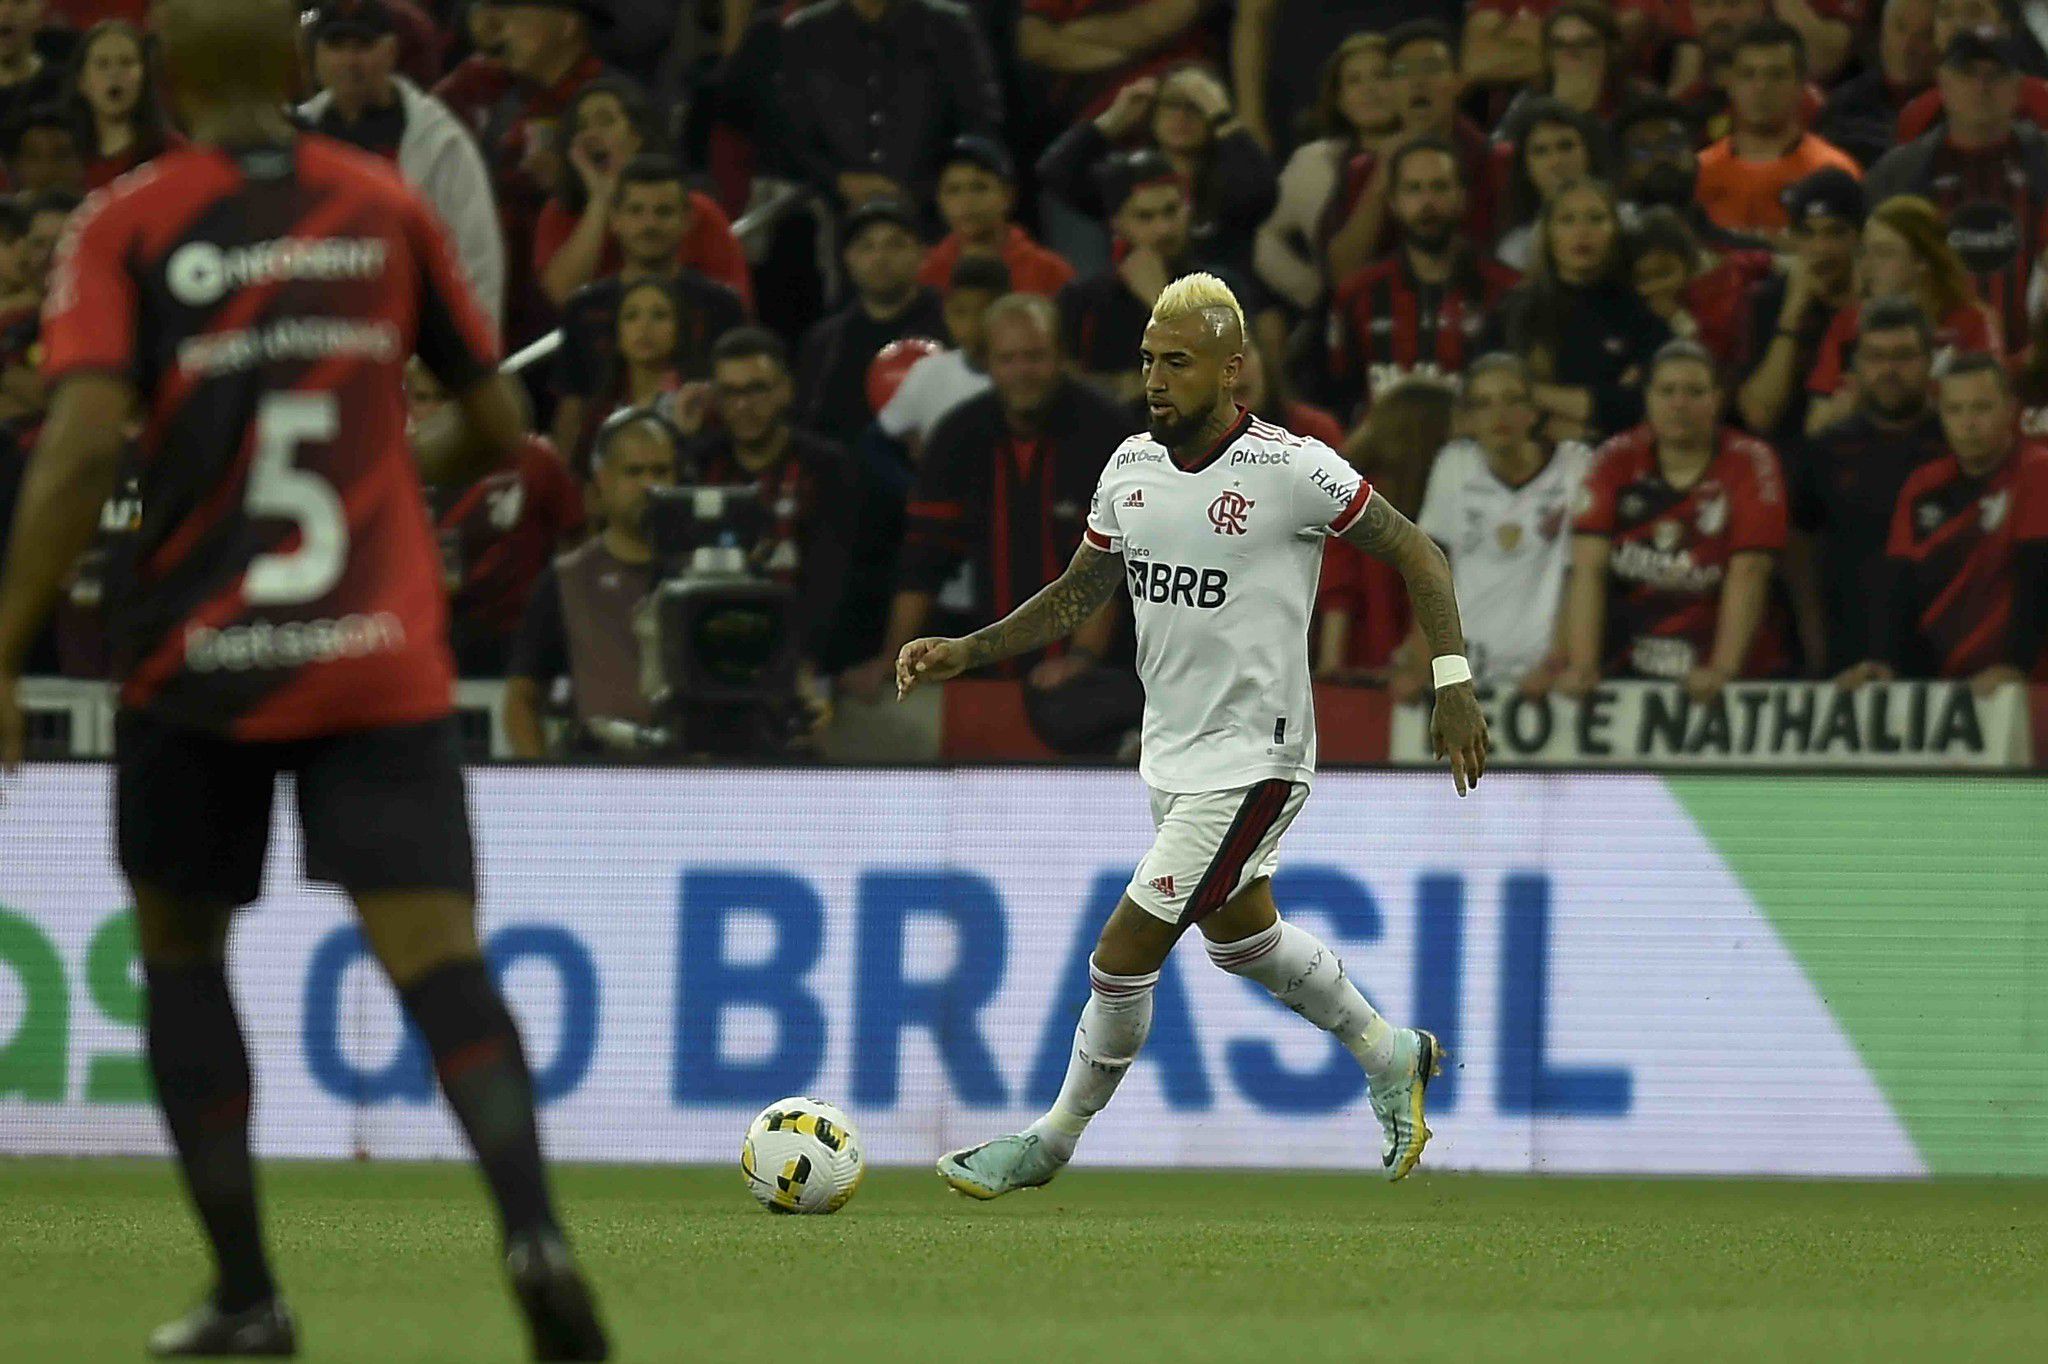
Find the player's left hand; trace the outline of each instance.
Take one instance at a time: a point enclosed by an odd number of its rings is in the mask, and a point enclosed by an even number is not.
[[[1436,757],[1449,757],[1458,796],[1462,797],[1475,787],[1483,772],[1490,745],[1488,729],[1471,682],[1462,682],[1437,690],[1431,724],[1432,739]]]
[[[0,673],[0,773],[11,773],[17,770],[23,761],[25,742],[25,725],[18,698],[18,679]]]
[[[942,682],[958,675],[965,670],[968,661],[962,640],[928,637],[909,641],[900,652],[896,664],[897,693],[899,701],[921,684]]]

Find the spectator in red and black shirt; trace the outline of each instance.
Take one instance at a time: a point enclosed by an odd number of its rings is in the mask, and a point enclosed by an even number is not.
[[[1520,279],[1513,270],[1478,254],[1462,233],[1467,194],[1455,148],[1440,139],[1424,138],[1408,142],[1388,159],[1393,187],[1391,207],[1400,245],[1386,258],[1360,271],[1337,287],[1329,313],[1329,406],[1352,419],[1380,387],[1415,371],[1455,377],[1472,355],[1489,314]]]
[[[1102,111],[1117,92],[1140,77],[1156,77],[1172,66],[1210,55],[1200,21],[1203,6],[1194,0],[1024,0],[1017,35],[1018,55],[1031,78],[1029,93],[1039,107],[1034,111],[1047,123],[1060,127]]]
[[[0,8],[0,127],[32,108],[60,103],[65,91],[66,75],[61,68],[45,60],[37,51],[35,39],[42,22],[42,0],[14,0]]]
[[[791,425],[793,395],[785,346],[771,331],[746,326],[725,335],[713,349],[710,396],[719,417],[719,426],[686,444],[681,455],[681,481],[688,484],[755,487],[759,491],[772,528],[755,549],[754,570],[792,587],[798,607],[798,650],[806,667],[815,671],[819,653],[843,596],[855,505],[850,492],[851,473],[844,447]]]
[[[504,677],[511,647],[536,581],[551,560],[571,543],[584,524],[584,494],[560,455],[544,437],[530,434],[522,444],[512,465],[493,471],[466,485],[430,488],[449,596],[450,638],[460,676]],[[448,391],[416,360],[407,368],[406,383],[411,428],[417,431],[448,405]]]
[[[84,185],[87,190],[101,188],[118,176],[184,140],[170,130],[158,93],[155,68],[141,31],[126,22],[111,20],[96,24],[80,41],[72,59],[67,104],[77,138],[86,155]]]
[[[1937,76],[1946,111],[1945,122],[1923,136],[1888,152],[1870,169],[1866,190],[1873,206],[1900,194],[1930,199],[1946,215],[1951,245],[1977,280],[1979,293],[2002,325],[2001,345],[2012,354],[2025,349],[2028,328],[2027,295],[2032,271],[2043,250],[2043,214],[2048,208],[2048,135],[2016,118],[2020,90],[2016,51],[2010,39],[1969,31],[1958,34],[1945,50]]]
[[[1743,312],[1749,290],[1772,273],[1774,260],[1768,251],[1737,251],[1719,254],[1701,248],[1677,212],[1662,207],[1645,210],[1628,233],[1627,241],[1634,283],[1639,296],[1675,336],[1692,337],[1707,348],[1726,375],[1733,372],[1745,328]]]
[[[686,232],[688,192],[678,167],[669,158],[649,155],[637,158],[622,172],[612,224],[623,262],[619,272],[578,289],[563,310],[563,343],[556,360],[555,386],[559,398],[554,425],[556,444],[575,459],[587,435],[605,415],[592,409],[607,398],[606,381],[614,355],[620,302],[627,287],[648,279],[667,282],[677,312],[674,369],[687,380],[707,377],[711,347],[722,334],[745,322],[744,304],[735,292],[676,261]]]
[[[1886,550],[1899,493],[1910,474],[1945,454],[1944,437],[1929,391],[1935,344],[1932,326],[1915,304],[1894,298],[1872,304],[1865,318],[1853,360],[1857,406],[1847,418],[1790,447],[1786,460],[1792,528],[1785,566],[1809,675],[1821,675],[1872,655],[1870,592],[1883,575]]]
[[[956,620],[978,619],[1012,610],[1061,570],[1080,542],[1092,493],[1106,456],[1131,430],[1130,412],[1060,372],[1056,317],[1050,303],[1034,295],[1011,294],[992,308],[984,321],[992,392],[963,403],[942,420],[927,442],[909,504],[907,532],[885,646],[875,658],[846,674],[846,684],[857,695],[874,695],[892,676],[901,645]],[[1002,670],[1049,690],[1072,682],[1111,647],[1115,608],[1107,608],[1079,630],[1070,645],[1016,660]]]
[[[1449,140],[1456,147],[1468,193],[1464,230],[1475,250],[1491,253],[1500,225],[1498,210],[1498,161],[1492,143],[1483,130],[1459,112],[1458,101],[1463,89],[1455,40],[1447,26],[1427,20],[1403,24],[1388,34],[1389,73],[1398,90],[1398,112],[1407,137],[1432,136]],[[1321,227],[1330,279],[1344,280],[1385,252],[1390,245],[1387,209],[1392,186],[1385,157],[1361,148],[1343,171]]]
[[[1846,683],[1897,676],[1969,679],[1979,695],[2039,675],[2048,628],[2048,448],[2018,437],[2016,404],[2004,366],[1987,356],[1963,356],[1946,365],[1938,381],[1938,404],[1948,454],[1907,477],[1893,512],[1888,547],[1890,572],[1875,586],[1873,660],[1849,669]]]
[[[1709,701],[1732,679],[1772,675],[1783,666],[1782,640],[1766,619],[1772,559],[1785,546],[1787,509],[1779,461],[1767,445],[1717,423],[1722,399],[1712,357],[1694,341],[1668,342],[1650,363],[1647,425],[1615,437],[1595,452],[1577,516],[1564,631],[1569,663],[1554,685],[1566,695],[1584,696],[1604,674],[1681,681],[1696,700]]]

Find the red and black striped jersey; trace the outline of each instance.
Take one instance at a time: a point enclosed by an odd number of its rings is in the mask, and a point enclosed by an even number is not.
[[[392,166],[326,138],[299,134],[289,145],[235,150],[198,146],[171,151],[94,196],[77,212],[59,248],[44,316],[44,373],[51,383],[92,370],[132,381],[143,405],[134,456],[143,509],[127,567],[108,592],[122,702],[186,724],[253,740],[290,739],[435,718],[450,709],[453,673],[439,555],[406,434],[401,370],[416,352],[449,388],[463,390],[499,363],[496,330],[471,293],[444,226]]]
[[[1413,372],[1456,376],[1480,351],[1480,340],[1492,312],[1521,279],[1515,271],[1490,259],[1470,258],[1443,284],[1424,283],[1414,275],[1404,252],[1400,251],[1359,271],[1338,288],[1330,307],[1328,347],[1332,400],[1345,414],[1370,404],[1373,395],[1388,384]]]
[[[2033,270],[2044,249],[2043,217],[2048,208],[2048,183],[2041,182],[2019,139],[2010,138],[1996,147],[1966,151],[1944,139],[1934,152],[1927,182],[1919,188],[1947,217],[1950,244],[1977,281],[1979,293],[2003,326],[2003,347],[2008,354],[2019,354],[2029,346],[2028,290]]]
[[[1710,661],[1718,623],[1719,603],[1731,557],[1744,551],[1782,551],[1787,536],[1787,503],[1779,460],[1769,445],[1726,428],[1720,433],[1717,453],[1700,478],[1684,489],[1675,488],[1663,475],[1651,429],[1643,425],[1612,438],[1596,451],[1581,492],[1574,531],[1611,540],[1609,599],[1602,671],[1676,680]],[[1782,638],[1767,619],[1745,663],[1744,676],[1765,675],[1783,665]]]
[[[1963,677],[2011,661],[2008,634],[2013,622],[2016,552],[2024,543],[2048,541],[2048,446],[2025,441],[1994,470],[1983,477],[1969,475],[1952,453],[1917,469],[1902,486],[1892,519],[1887,552],[1904,579],[1900,584],[1916,638],[1907,642],[1905,665],[1913,672],[1926,667],[1942,677]]]

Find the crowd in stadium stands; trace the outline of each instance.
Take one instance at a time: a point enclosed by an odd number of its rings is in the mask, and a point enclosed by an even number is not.
[[[464,675],[510,679],[509,722],[521,752],[542,752],[550,706],[590,722],[648,720],[631,611],[655,572],[637,513],[653,485],[719,483],[761,488],[775,520],[772,570],[797,586],[806,688],[819,701],[880,695],[908,637],[970,628],[1019,604],[1072,555],[1103,460],[1142,420],[1136,353],[1154,298],[1180,272],[1209,269],[1233,284],[1253,323],[1240,402],[1338,448],[1452,555],[1482,682],[1579,696],[1605,678],[1666,678],[1705,698],[1735,678],[1962,677],[1986,690],[2048,670],[2048,264],[2048,0],[366,0],[324,0],[305,9],[305,126],[391,159],[440,211],[511,352],[559,331],[560,348],[525,370],[539,427],[516,463],[475,487],[434,489]],[[145,0],[0,0],[0,537],[41,416],[37,310],[54,243],[80,198],[180,140],[159,106]],[[1014,665],[1035,730],[1062,752],[1115,753],[1140,710],[1127,615],[1114,604],[1067,645]],[[1392,571],[1332,543],[1310,646],[1318,677],[1418,696],[1429,670]],[[39,665],[92,676],[94,559]],[[416,373],[415,411],[445,399]]]

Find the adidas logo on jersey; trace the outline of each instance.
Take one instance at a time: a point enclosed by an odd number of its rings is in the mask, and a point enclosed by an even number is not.
[[[1153,879],[1149,882],[1151,888],[1165,898],[1170,899],[1175,897],[1174,879],[1170,874]]]
[[[1142,488],[1133,492],[1119,505],[1124,508],[1142,508],[1144,504]]]

